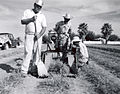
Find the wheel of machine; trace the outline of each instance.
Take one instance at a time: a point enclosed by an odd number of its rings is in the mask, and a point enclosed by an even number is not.
[[[17,48],[17,44],[16,46],[13,47],[16,48]]]
[[[2,46],[2,50],[6,50],[9,49],[9,45],[7,44],[8,43],[4,44],[4,46]]]
[[[8,50],[9,49],[9,45],[7,44],[5,44],[5,50]]]

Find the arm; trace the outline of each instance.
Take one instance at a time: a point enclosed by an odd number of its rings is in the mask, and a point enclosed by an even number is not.
[[[43,14],[43,19],[41,25],[42,25],[42,29],[38,35],[37,36],[38,39],[45,33],[47,25],[46,23],[46,19],[44,15]]]
[[[60,21],[61,22],[57,22],[54,29],[57,33],[60,33],[59,30],[62,22]]]
[[[46,27],[43,27],[41,31],[37,36],[38,39],[45,33],[46,29]]]
[[[46,23],[46,19],[44,15],[43,18],[41,25],[42,25],[42,28],[39,34],[35,35],[35,40],[39,39],[45,32],[46,30],[47,24]]]
[[[36,16],[31,17],[33,18],[23,19],[21,20],[21,24],[26,25],[30,23],[30,22],[34,22],[36,20]]]
[[[70,27],[67,33],[70,35],[71,35],[72,29]]]
[[[58,31],[59,26],[56,24],[54,30],[57,31]]]
[[[46,27],[43,27],[40,33],[36,35],[35,34],[34,41],[35,41],[39,39],[45,32],[46,31]]]

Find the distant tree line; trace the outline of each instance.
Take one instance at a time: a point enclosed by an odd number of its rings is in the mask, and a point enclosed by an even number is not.
[[[102,27],[101,28],[101,34],[95,34],[95,32],[88,30],[88,24],[84,23],[80,23],[82,24],[79,24],[77,32],[78,32],[80,38],[82,38],[84,42],[85,40],[88,41],[95,41],[100,39],[100,38],[105,40],[105,44],[107,44],[108,41],[120,41],[120,39],[118,35],[112,34],[113,31],[112,26],[112,25],[108,23],[104,23]],[[48,35],[44,35],[43,38],[43,43],[47,43],[50,42],[50,37]],[[73,32],[71,32],[70,35],[71,41],[73,38],[76,34]]]
[[[116,35],[111,33],[113,32],[112,25],[108,23],[104,23],[104,24],[101,29],[101,34],[96,34],[92,31],[89,31],[88,29],[88,25],[85,23],[81,23],[78,28],[78,32],[80,37],[84,40],[89,41],[94,41],[100,38],[101,38],[105,39],[105,43],[106,45],[108,41],[120,41],[120,38]]]

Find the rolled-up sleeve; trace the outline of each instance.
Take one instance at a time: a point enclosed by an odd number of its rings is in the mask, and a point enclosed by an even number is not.
[[[29,10],[27,10],[29,9],[25,10],[23,14],[22,19],[27,19],[28,18],[28,14]]]

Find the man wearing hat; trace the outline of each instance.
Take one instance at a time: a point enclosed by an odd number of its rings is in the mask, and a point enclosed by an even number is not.
[[[78,70],[75,70],[75,65],[76,67],[78,69],[79,67],[82,67],[84,64],[88,64],[88,58],[90,57],[88,56],[88,51],[86,45],[82,42],[82,39],[79,38],[79,36],[76,35],[76,36],[74,36],[72,41],[72,50],[74,55],[74,59],[75,61],[73,63],[71,68],[71,70],[73,73],[77,73],[78,72]],[[75,62],[77,62],[77,67]],[[76,58],[76,57],[78,57]],[[77,59],[77,60],[76,60]]]
[[[36,43],[37,45],[36,56],[35,60],[36,66],[39,62],[37,61],[41,60],[40,55],[41,57],[41,49],[42,41],[42,37],[45,32],[47,26],[46,23],[46,19],[44,15],[41,11],[41,10],[43,6],[43,2],[40,0],[36,0],[34,4],[34,8],[32,9],[28,9],[24,11],[24,14],[21,21],[21,24],[25,25],[25,36],[24,51],[24,61],[21,69],[23,70],[21,71],[25,74],[29,73],[28,72],[29,67],[31,59],[34,59],[32,58],[33,52],[33,47]],[[40,73],[46,74],[46,72],[42,72]]]
[[[69,35],[71,32],[71,21],[70,23],[71,18],[70,14],[66,13],[67,14],[63,15],[64,20],[63,21],[59,21],[56,25],[54,29],[59,35],[60,33],[61,41],[60,45],[62,46],[60,50],[64,51],[63,52],[62,60],[63,59],[66,57],[67,54],[66,51],[68,47],[70,44],[70,39]],[[57,47],[56,46],[56,48],[57,48]],[[63,57],[64,57],[64,58],[63,58]]]

